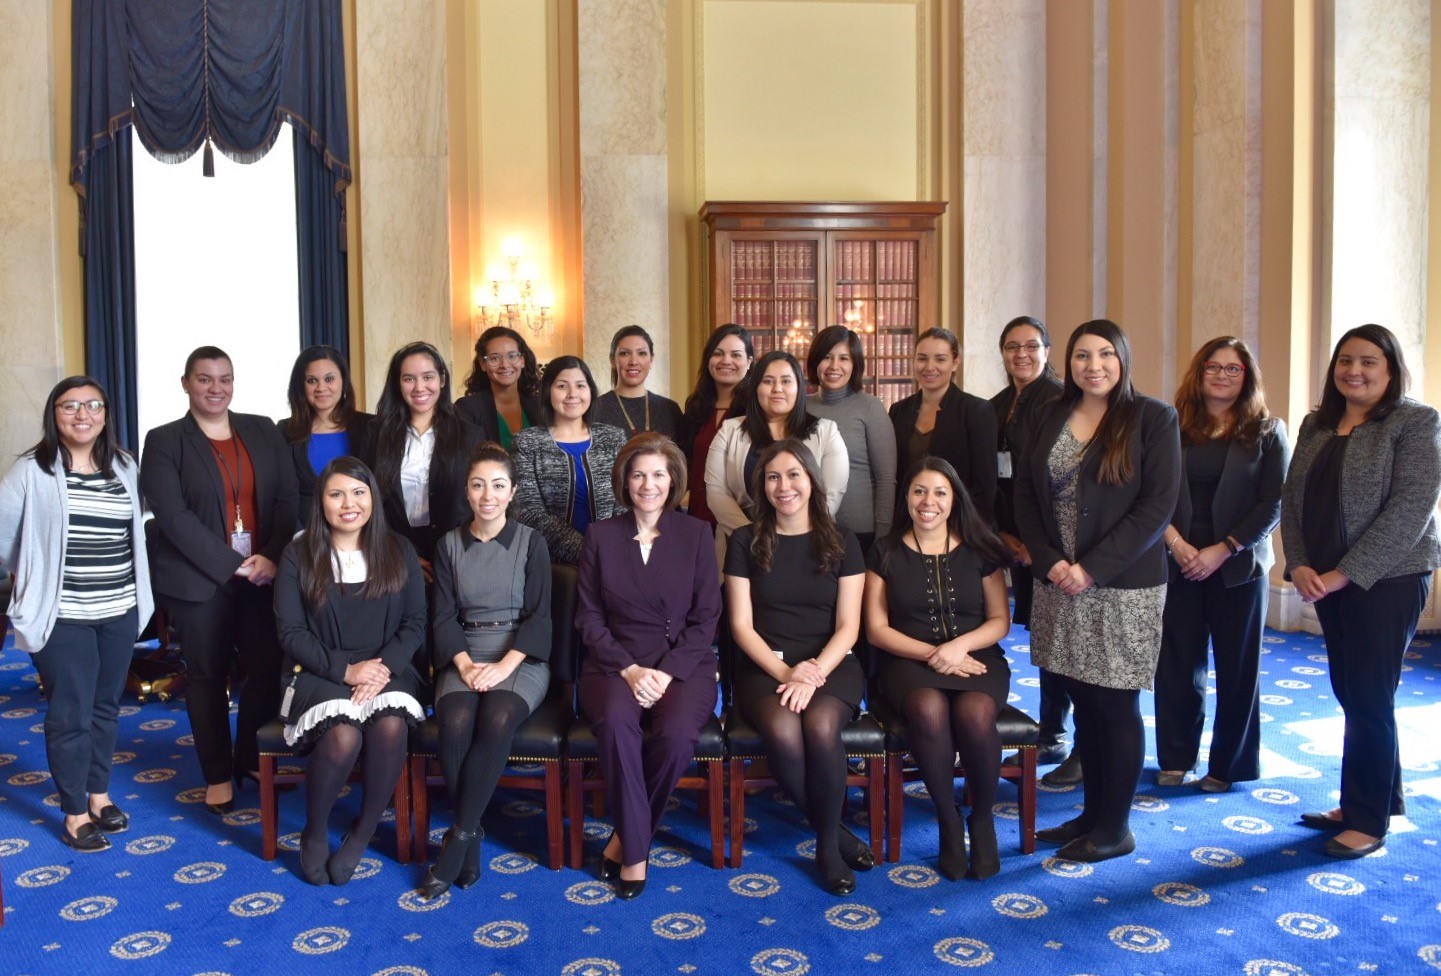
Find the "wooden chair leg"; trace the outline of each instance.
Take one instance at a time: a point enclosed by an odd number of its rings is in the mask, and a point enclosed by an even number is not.
[[[425,863],[429,861],[428,842],[430,827],[430,812],[428,788],[426,784],[429,759],[424,756],[419,755],[410,757],[409,770],[411,782],[411,804],[414,821],[411,859],[416,863]]]
[[[275,782],[276,770],[276,757],[262,754],[259,758],[258,769],[262,832],[262,859],[268,861],[274,861],[277,855],[278,816],[277,787]]]
[[[711,837],[711,865],[713,869],[720,869],[724,866],[725,858],[724,776],[722,759],[704,762],[708,784],[706,791],[707,815]]]
[[[1022,850],[1025,854],[1034,854],[1036,847],[1037,771],[1037,748],[1024,748],[1019,750],[1021,774],[1018,807],[1021,828]]]
[[[559,871],[564,862],[565,828],[562,789],[561,760],[545,763],[544,782],[545,787],[548,849],[548,865],[551,870]]]
[[[740,758],[733,758],[729,761],[730,823],[730,867],[740,869],[743,859],[743,843],[745,819],[745,760]]]
[[[884,834],[886,823],[884,808],[885,804],[885,760],[880,757],[869,757],[866,762],[867,776],[867,813],[871,847],[873,852],[883,850]]]
[[[413,854],[411,833],[412,823],[410,780],[407,769],[403,767],[395,787],[393,800],[394,804],[397,850],[397,861],[401,864],[409,863]]]
[[[886,794],[888,806],[886,817],[888,839],[885,854],[885,861],[892,863],[899,862],[901,850],[901,840],[905,798],[903,773],[904,753],[892,753],[887,756],[886,768],[887,782]]]
[[[584,804],[583,790],[584,760],[567,760],[566,789],[567,793],[566,812],[569,819],[569,859],[571,868],[577,870],[581,868],[583,863],[583,838]]]

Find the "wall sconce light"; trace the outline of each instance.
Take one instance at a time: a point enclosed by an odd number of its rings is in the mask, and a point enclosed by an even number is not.
[[[554,322],[551,312],[554,306],[554,298],[550,291],[537,288],[537,272],[533,264],[521,265],[522,250],[518,242],[511,240],[504,244],[506,266],[503,272],[491,269],[489,286],[477,289],[473,321],[473,340],[489,327],[502,326],[530,335],[533,340],[550,340],[554,334]]]

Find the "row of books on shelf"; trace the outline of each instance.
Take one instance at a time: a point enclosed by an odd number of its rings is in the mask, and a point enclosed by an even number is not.
[[[816,281],[817,245],[814,241],[735,241],[732,245],[731,275],[735,281]]]
[[[864,332],[869,329],[892,329],[904,331],[915,331],[918,312],[917,302],[906,300],[856,301],[845,302],[837,300],[835,307],[834,323],[847,324],[858,331]]]
[[[840,282],[835,285],[834,293],[837,301],[842,301],[905,300],[915,301],[918,296],[918,288],[915,282],[873,284],[869,282],[848,283]]]
[[[912,281],[917,278],[917,242],[905,240],[888,241],[844,240],[836,243],[836,274],[839,281],[885,282]]]
[[[817,285],[814,281],[808,282],[754,282],[734,281],[731,287],[732,299],[758,299],[762,300],[779,299],[807,299],[814,301],[817,296]]]
[[[732,303],[733,321],[749,331],[774,330],[786,331],[794,324],[799,322],[802,328],[813,331],[818,312],[818,302],[814,300],[788,299],[784,300],[737,300]]]

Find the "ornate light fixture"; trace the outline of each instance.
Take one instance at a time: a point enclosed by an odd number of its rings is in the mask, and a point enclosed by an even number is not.
[[[487,328],[505,326],[520,332],[527,332],[534,340],[548,340],[554,336],[554,320],[551,313],[555,301],[550,292],[537,288],[537,273],[534,264],[521,265],[522,250],[518,241],[510,240],[503,245],[506,268],[503,275],[492,267],[489,286],[476,289],[473,323],[474,339]]]

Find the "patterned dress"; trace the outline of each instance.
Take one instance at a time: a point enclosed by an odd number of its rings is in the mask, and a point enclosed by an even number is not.
[[[1031,627],[1032,658],[1038,666],[1074,679],[1109,688],[1135,690],[1151,688],[1160,649],[1166,585],[1134,589],[1094,586],[1072,598],[1053,585],[1041,584],[1035,590]],[[1068,561],[1074,562],[1077,521],[1077,480],[1085,445],[1077,440],[1067,423],[1048,455],[1049,492],[1061,532],[1063,551]]]

